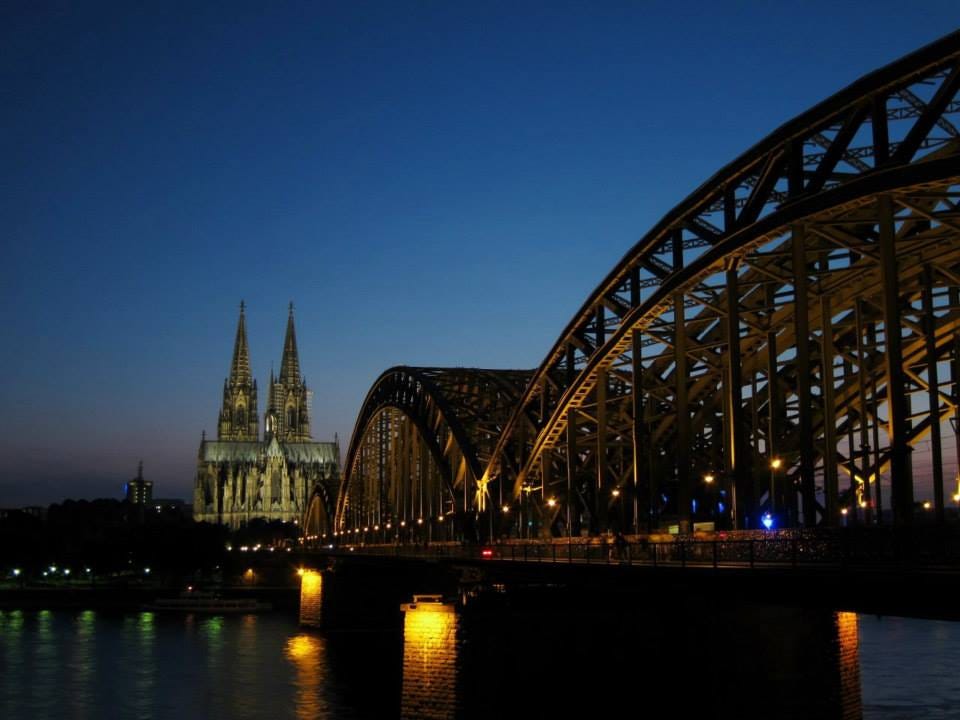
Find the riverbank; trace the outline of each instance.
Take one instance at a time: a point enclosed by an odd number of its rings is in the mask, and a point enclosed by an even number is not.
[[[98,585],[83,587],[79,586],[59,587],[27,586],[23,588],[12,588],[0,589],[0,610],[33,610],[56,609],[135,611],[159,597],[176,597],[183,588],[143,587]],[[297,610],[299,599],[299,590],[293,587],[255,587],[222,586],[203,588],[231,598],[248,598],[270,603],[275,610]]]

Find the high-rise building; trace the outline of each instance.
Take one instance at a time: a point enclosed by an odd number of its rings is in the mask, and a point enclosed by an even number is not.
[[[207,440],[204,433],[200,446],[194,496],[194,518],[199,521],[221,522],[236,528],[254,518],[296,521],[302,517],[312,493],[320,486],[328,496],[336,497],[339,481],[339,449],[335,442],[314,442],[310,431],[312,395],[301,373],[294,325],[293,304],[290,304],[279,376],[270,375],[267,410],[264,419],[264,438],[260,440],[257,404],[257,385],[251,370],[245,323],[245,309],[242,301],[229,377],[225,380],[216,441]]]
[[[152,503],[153,491],[153,482],[144,479],[143,474],[143,463],[141,459],[138,466],[138,476],[124,484],[125,500],[135,505],[146,505]]]

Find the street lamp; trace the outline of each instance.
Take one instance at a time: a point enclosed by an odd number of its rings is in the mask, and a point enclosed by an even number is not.
[[[534,515],[530,505],[530,496],[534,491],[543,489],[543,485],[536,487],[529,483],[524,483],[521,488],[524,495],[524,499],[520,506],[520,515],[519,519],[520,525],[520,537],[529,537],[533,522]],[[527,511],[526,524],[524,526],[524,516],[523,511],[525,507]],[[548,506],[553,507],[548,499]]]
[[[775,479],[776,473],[782,465],[782,459],[775,457],[770,460],[770,476],[769,499],[769,511],[767,514],[771,519],[776,511],[775,502]],[[764,523],[766,526],[766,522],[764,518]]]
[[[716,530],[716,524],[718,521],[717,503],[716,498],[713,497],[713,484],[716,479],[715,475],[711,472],[707,472],[703,477],[703,481],[707,489],[707,507],[709,508],[710,516],[715,524],[714,527]]]

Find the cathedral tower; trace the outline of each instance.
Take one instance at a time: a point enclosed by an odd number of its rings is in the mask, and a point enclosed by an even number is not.
[[[289,312],[279,377],[275,378],[271,371],[269,393],[269,406],[265,416],[265,439],[276,437],[280,442],[310,442],[310,405],[311,393],[306,386],[300,370],[293,314],[293,302],[289,306]]]
[[[265,438],[258,439],[257,386],[251,374],[243,302],[241,308],[230,373],[225,383],[216,440],[207,439],[205,432],[200,444],[194,494],[194,518],[198,521],[221,523],[237,528],[257,518],[295,523],[302,520],[313,493],[322,491],[322,497],[335,497],[340,483],[338,446],[335,442],[312,442],[310,428],[310,393],[301,374],[291,303],[279,376],[270,378],[269,408],[265,416]]]
[[[239,318],[229,378],[224,381],[222,406],[218,421],[218,440],[255,442],[259,440],[259,425],[257,405],[257,383],[252,377],[245,325],[244,304],[241,300]]]

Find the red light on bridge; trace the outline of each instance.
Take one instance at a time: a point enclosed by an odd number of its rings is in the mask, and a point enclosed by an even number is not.
[[[489,548],[485,548],[481,550],[481,556],[485,558],[489,558],[493,557],[493,550]]]

